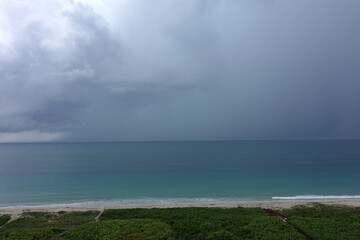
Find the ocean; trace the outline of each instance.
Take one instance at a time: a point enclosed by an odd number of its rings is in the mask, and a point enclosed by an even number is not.
[[[122,142],[100,143],[68,143],[0,144],[0,207],[33,206],[90,205],[115,204],[159,203],[232,201],[247,200],[296,199],[329,198],[360,198],[360,140],[315,140],[313,141],[197,141],[175,142]]]

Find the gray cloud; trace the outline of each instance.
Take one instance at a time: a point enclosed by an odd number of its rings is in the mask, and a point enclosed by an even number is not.
[[[105,0],[101,2],[88,0],[76,1],[5,1],[0,4],[0,141],[104,141],[127,140],[161,140],[291,138],[360,138],[360,99],[359,95],[360,31],[358,27],[360,3],[354,0],[339,3],[335,0],[328,0],[291,2],[283,0],[273,1],[226,1],[186,0],[126,1]]]

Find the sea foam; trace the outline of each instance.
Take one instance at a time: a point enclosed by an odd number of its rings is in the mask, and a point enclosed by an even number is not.
[[[271,198],[274,200],[299,200],[324,199],[360,199],[360,195],[299,195],[295,196],[275,196]]]

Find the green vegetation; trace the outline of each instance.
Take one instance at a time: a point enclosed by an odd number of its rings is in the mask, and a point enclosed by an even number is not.
[[[360,239],[360,208],[341,206],[314,204],[307,206],[299,206],[279,212],[289,218],[289,222],[284,222],[279,218],[266,216],[261,208],[195,208],[147,209],[117,209],[105,210],[101,216],[99,222],[95,222],[95,217],[100,213],[96,211],[80,212],[66,212],[62,211],[57,213],[37,212],[24,213],[21,217],[4,225],[0,230],[0,240],[25,239],[55,239],[66,239],[71,240],[75,239],[94,240],[100,239],[111,240],[205,240],[239,240],[245,239],[250,240],[254,239],[261,240],[279,240],[306,239],[303,233],[317,240],[351,240]],[[9,216],[1,216],[0,218],[9,220]]]
[[[70,230],[64,239],[75,240],[81,239],[84,240],[122,239],[131,240],[168,240],[172,239],[172,231],[168,225],[162,222],[154,220],[144,219],[135,219],[131,220],[109,220],[101,222],[94,222],[86,224],[78,228]]]
[[[306,239],[290,226],[279,219],[274,217],[269,217],[265,216],[263,211],[259,208],[240,208],[230,208],[226,209],[218,208],[183,208],[161,209],[119,209],[105,210],[99,220],[120,219],[155,219],[163,222],[169,225],[173,231],[175,239],[180,240],[185,240],[192,239],[201,240],[222,239],[226,240],[249,239],[278,239],[282,239],[286,240],[291,239]]]
[[[84,212],[78,211],[80,212],[69,212],[61,214],[56,213],[42,212],[28,212],[24,213],[17,219],[5,225],[1,230],[15,229],[26,228],[57,228],[66,229],[75,227],[80,226],[91,221],[94,221],[95,217],[99,214],[99,211],[88,211]]]
[[[311,236],[312,238],[322,240],[336,240],[341,239],[352,240],[356,240],[360,239],[360,208],[356,208],[343,206],[329,205],[314,203],[312,207],[298,206],[281,212],[291,218],[291,223]]]
[[[250,238],[247,239],[254,239],[281,240],[279,239],[288,240],[305,240],[306,238],[301,234],[294,229],[292,227],[276,217],[266,217],[262,218],[259,218],[253,221],[248,225],[248,229],[251,233]]]
[[[0,239],[5,240],[46,240],[62,232],[63,231],[62,229],[52,228],[14,228],[12,229],[0,232]]]
[[[0,230],[0,239],[3,240],[34,240],[44,240],[75,227],[80,226],[94,220],[99,213],[99,211],[85,211],[81,212],[63,212],[59,213],[39,212],[28,212],[24,213],[17,219],[5,225]]]
[[[0,218],[0,226],[1,226],[8,222],[11,218],[11,216],[9,215],[1,215]]]

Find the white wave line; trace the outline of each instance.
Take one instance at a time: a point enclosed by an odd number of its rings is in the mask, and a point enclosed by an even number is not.
[[[274,200],[299,200],[324,199],[360,199],[360,195],[298,195],[294,196],[275,196],[271,198]]]

